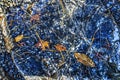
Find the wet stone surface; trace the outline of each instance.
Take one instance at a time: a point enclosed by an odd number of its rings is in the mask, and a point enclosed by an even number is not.
[[[87,1],[81,0],[81,2],[78,0],[60,0],[64,3],[62,3],[58,0],[34,0],[27,3],[23,1],[23,4],[18,6],[12,7],[8,7],[9,11],[6,12],[7,23],[10,30],[10,35],[12,36],[14,47],[11,53],[0,53],[0,64],[4,69],[8,75],[16,80],[24,80],[23,76],[35,76],[50,77],[56,79],[61,79],[66,76],[71,79],[76,80],[83,80],[92,79],[96,80],[100,79],[105,80],[119,80],[120,78],[120,22],[120,1],[118,0],[85,0]],[[78,61],[77,60],[74,55],[75,52],[86,54],[95,63],[95,67],[86,66]],[[55,45],[60,44],[65,46],[67,50],[63,51],[56,50]],[[17,42],[14,39],[19,35],[23,35],[23,38],[18,38],[21,40]],[[70,5],[76,6],[74,7],[73,12],[69,9]],[[36,44],[40,41],[39,45]]]

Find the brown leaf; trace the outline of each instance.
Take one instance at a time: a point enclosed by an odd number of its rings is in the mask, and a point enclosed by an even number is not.
[[[32,16],[30,20],[31,22],[34,21],[39,21],[40,20],[39,15],[40,14],[36,14]]]
[[[60,44],[56,44],[55,47],[56,50],[60,52],[65,51],[66,51],[66,47]]]
[[[49,42],[47,41],[41,40],[34,46],[39,47],[41,47],[42,50],[47,50],[45,49],[49,48]]]
[[[74,53],[74,55],[78,62],[79,62],[85,65],[86,66],[95,67],[95,63],[86,55],[82,53]]]
[[[36,43],[35,46],[37,47],[41,47],[42,45],[40,41]]]

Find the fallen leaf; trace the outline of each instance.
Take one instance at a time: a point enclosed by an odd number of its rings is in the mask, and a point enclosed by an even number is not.
[[[18,42],[22,40],[24,36],[22,35],[17,35],[19,36],[15,37],[15,42]]]
[[[41,47],[42,50],[46,50],[46,48],[49,48],[49,42],[47,41],[41,40],[34,46],[39,47]]]
[[[36,43],[35,46],[37,47],[41,47],[42,45],[40,41]]]
[[[41,40],[42,46],[41,45],[42,50],[46,50],[46,48],[49,48],[49,42],[47,41]]]
[[[56,44],[55,47],[56,50],[60,52],[65,51],[66,51],[66,47],[60,44]]]
[[[85,65],[86,66],[95,67],[95,63],[86,55],[82,53],[74,53],[74,55],[78,62],[79,62]]]
[[[34,21],[39,21],[40,20],[39,15],[40,14],[36,14],[32,16],[30,20],[31,22]]]

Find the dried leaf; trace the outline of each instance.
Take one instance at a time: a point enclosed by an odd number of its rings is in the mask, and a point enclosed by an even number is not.
[[[95,63],[86,55],[82,53],[74,53],[74,55],[78,62],[79,62],[85,65],[86,66],[95,67]]]
[[[47,41],[41,40],[34,46],[39,47],[41,47],[42,50],[46,50],[46,48],[49,48],[49,42]]]
[[[60,44],[56,44],[55,46],[56,50],[60,52],[65,51],[66,51],[66,47]]]
[[[41,47],[42,50],[47,50],[45,49],[49,48],[49,42],[47,41],[42,40],[37,32],[36,33],[37,37],[38,35],[39,41],[36,45],[36,47]]]
[[[49,48],[49,42],[47,41],[41,40],[42,46],[41,45],[42,50],[46,50],[46,48]]]
[[[36,14],[32,16],[30,20],[31,22],[34,21],[39,21],[40,20],[39,15],[40,14]]]
[[[42,46],[41,42],[40,41],[36,43],[35,46],[38,48]]]
[[[22,35],[17,35],[19,36],[15,37],[15,42],[18,42],[22,40],[24,36]]]

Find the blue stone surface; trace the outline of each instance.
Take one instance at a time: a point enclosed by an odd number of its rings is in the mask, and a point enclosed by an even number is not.
[[[12,36],[13,42],[15,46],[12,51],[11,53],[0,53],[0,64],[9,75],[16,80],[24,80],[23,75],[22,77],[23,74],[27,76],[44,76],[48,77],[57,78],[63,75],[73,78],[75,80],[119,80],[120,78],[120,1],[118,0],[86,0],[81,4],[80,5],[79,0],[69,0],[67,3],[67,0],[62,0],[64,5],[64,7],[67,12],[67,13],[62,12],[63,8],[62,8],[60,3],[59,0],[54,1],[52,0],[29,0],[32,2],[28,3],[24,3],[20,5],[13,7],[15,8],[9,7],[9,11],[6,11],[6,16],[8,24],[8,26],[10,30],[10,35]],[[91,68],[92,67],[88,67],[81,63],[76,60],[74,56],[74,52],[84,53],[85,54],[91,58],[95,64],[95,67]],[[35,46],[39,39],[40,36],[41,39],[49,42],[50,44],[50,49],[46,49],[44,52],[42,49]],[[53,47],[57,44],[62,44],[66,47],[67,51],[61,52],[55,51],[55,47]],[[25,36],[24,37],[20,42],[15,42],[14,40],[16,36],[21,35],[21,34]],[[70,5],[75,6],[75,8],[71,16],[69,14],[70,8],[66,8]],[[39,21],[35,20],[31,21],[32,16],[37,15],[35,14],[39,14]],[[27,10],[31,3],[35,4],[31,7],[31,12],[30,14]],[[63,65],[59,67],[60,62],[64,62],[64,64]],[[17,46],[21,43],[25,43],[24,44],[23,46]],[[63,61],[61,54],[64,56],[65,60]],[[93,37],[94,37],[94,41],[92,42]],[[37,31],[39,37],[36,34]],[[14,60],[12,59],[12,55],[14,58]],[[74,2],[77,1],[79,2]],[[81,5],[83,6],[78,6]]]

